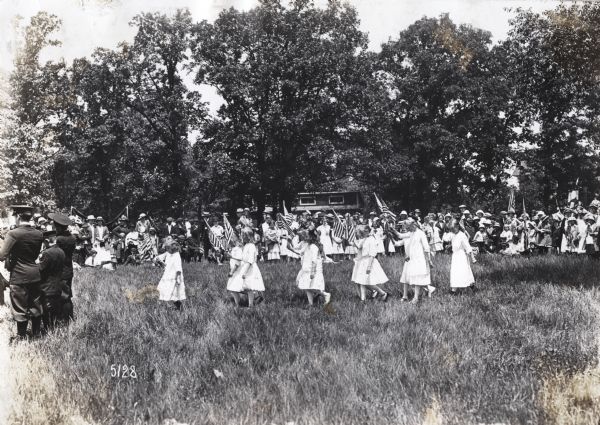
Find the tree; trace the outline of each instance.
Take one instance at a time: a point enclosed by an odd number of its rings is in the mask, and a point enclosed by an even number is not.
[[[139,29],[132,45],[123,43],[116,51],[98,49],[90,60],[82,59],[74,61],[71,71],[72,102],[66,106],[69,118],[62,121],[62,143],[64,150],[55,168],[56,188],[64,188],[60,197],[62,205],[76,205],[82,208],[114,214],[127,204],[140,210],[161,213],[174,210],[180,213],[187,207],[193,170],[191,166],[191,150],[188,135],[198,124],[206,112],[198,93],[189,90],[183,82],[182,73],[187,61],[189,46],[189,34],[192,22],[189,12],[179,10],[172,18],[161,14],[141,14],[131,22]]]
[[[526,165],[524,172],[533,185],[540,188],[535,201],[539,205],[553,206],[560,200],[564,202],[568,190],[572,189],[577,181],[582,185],[598,190],[598,120],[600,104],[600,88],[598,84],[600,75],[600,5],[591,2],[586,4],[561,5],[554,10],[540,14],[519,9],[512,22],[509,37],[501,46],[506,63],[505,74],[512,84],[511,104],[510,113],[514,115],[520,131],[516,138],[521,149],[520,158]]]
[[[40,207],[49,207],[54,205],[50,174],[53,158],[58,149],[54,135],[47,127],[49,120],[53,118],[56,105],[54,87],[51,82],[60,76],[64,68],[62,63],[41,66],[39,62],[40,53],[45,47],[59,45],[58,41],[51,38],[52,34],[60,28],[60,21],[56,16],[41,12],[33,17],[24,31],[24,40],[16,55],[14,70],[10,77],[10,105],[11,113],[3,135],[4,142],[3,151],[10,177],[9,189],[6,193],[9,202],[20,203],[31,203]]]
[[[381,190],[390,194],[389,199],[399,199],[405,207],[427,208],[444,203],[468,200],[475,203],[480,195],[497,189],[501,186],[503,171],[507,164],[510,139],[507,119],[504,112],[508,93],[506,80],[497,78],[496,74],[502,66],[491,50],[491,33],[465,25],[455,26],[446,14],[438,18],[423,18],[400,33],[399,38],[383,45],[379,60],[378,77],[387,88],[388,95],[385,99],[387,143],[380,143],[378,156],[383,159],[381,166],[374,169],[377,174],[366,177],[384,182]]]
[[[367,36],[360,31],[356,10],[332,0],[325,9],[316,8],[309,0],[294,0],[285,8],[279,0],[262,0],[259,7],[246,13],[231,9],[222,12],[213,24],[203,22],[196,26],[193,47],[193,56],[197,69],[195,83],[213,85],[225,102],[216,116],[203,126],[203,140],[197,157],[216,155],[222,158],[235,185],[230,190],[231,197],[239,202],[247,196],[253,197],[261,211],[267,203],[277,207],[284,199],[290,206],[296,193],[309,188],[311,183],[327,180],[340,171],[337,165],[357,126],[355,111],[363,105],[364,90],[368,83],[370,67],[367,58]]]

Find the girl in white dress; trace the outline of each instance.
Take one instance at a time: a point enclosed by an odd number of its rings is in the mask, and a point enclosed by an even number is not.
[[[450,273],[450,284],[452,294],[456,293],[457,288],[465,288],[470,287],[475,291],[475,281],[468,259],[469,255],[474,264],[476,261],[474,253],[466,235],[461,230],[458,222],[454,220],[452,229],[454,236],[452,240],[452,255]]]
[[[327,256],[334,254],[333,249],[333,245],[331,235],[331,226],[327,223],[327,218],[323,218],[322,224],[316,228],[319,233],[320,243],[323,248],[324,254]]]
[[[373,226],[375,227],[374,234],[376,240],[377,246],[377,253],[380,254],[385,254],[385,245],[384,247],[385,236],[383,226],[380,220],[377,219],[376,224]]]
[[[288,241],[287,249],[288,251],[288,259],[295,261],[300,259],[300,255],[296,252],[301,251],[301,250],[303,242],[300,240],[300,236],[296,232]]]
[[[309,305],[313,305],[315,295],[323,295],[324,299],[324,304],[328,304],[331,298],[331,294],[325,291],[325,285],[323,273],[323,253],[318,244],[318,236],[316,231],[307,232],[303,230],[300,234],[300,239],[306,243],[301,255],[301,268],[297,276],[296,281],[298,288],[305,291]]]
[[[232,295],[235,301],[236,305],[240,306],[240,293],[246,293],[248,297],[248,303],[249,307],[253,306],[255,302],[255,297],[257,304],[263,301],[262,295],[255,296],[255,292],[263,292],[265,289],[263,279],[257,264],[257,249],[255,244],[254,231],[250,228],[244,228],[241,233],[241,239],[243,246],[241,262],[233,271],[227,285],[227,289]]]
[[[413,219],[409,218],[405,223],[409,233],[400,235],[404,239],[405,255],[405,262],[400,281],[404,285],[402,301],[408,301],[408,289],[409,285],[414,287],[414,296],[411,302],[416,304],[419,300],[420,292],[421,287],[426,287],[429,292],[429,296],[437,289],[431,285],[431,279],[430,268],[433,266],[429,243],[425,234],[422,230],[418,228],[417,224]]]
[[[388,282],[387,276],[376,258],[378,253],[377,247],[379,243],[371,233],[370,226],[357,226],[356,234],[356,238],[363,241],[357,244],[358,251],[352,277],[352,281],[359,285],[359,292],[361,301],[365,302],[367,294],[367,288],[381,295],[381,300],[386,301],[388,297],[387,293],[377,286]]]
[[[186,299],[184,280],[182,270],[182,263],[179,251],[179,244],[173,241],[167,248],[167,252],[160,255],[155,258],[155,262],[164,266],[164,270],[163,275],[159,283],[157,288],[159,292],[159,299],[163,301],[173,301],[177,309],[181,309],[181,301]]]
[[[276,261],[280,260],[280,234],[276,227],[274,220],[269,223],[269,227],[265,234],[265,240],[268,248],[267,259],[269,261]]]

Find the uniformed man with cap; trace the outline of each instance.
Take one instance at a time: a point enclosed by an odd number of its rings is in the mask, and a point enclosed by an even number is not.
[[[59,213],[51,213],[47,215],[54,221],[56,230],[56,246],[64,252],[65,256],[63,271],[61,279],[61,293],[62,307],[60,313],[65,320],[73,319],[72,287],[73,273],[73,256],[77,242],[75,238],[68,229],[72,222],[67,216]]]
[[[49,247],[41,253],[39,265],[41,280],[40,288],[41,290],[41,299],[43,310],[42,316],[45,330],[52,330],[55,326],[56,322],[61,318],[63,309],[62,294],[62,279],[66,258],[64,251],[56,245],[56,231],[46,231],[43,236],[48,242]]]
[[[3,246],[0,250],[0,261],[7,260],[7,268],[10,272],[9,282],[11,303],[13,316],[17,324],[17,334],[19,338],[25,338],[29,320],[31,320],[33,337],[39,335],[41,328],[41,318],[42,312],[40,286],[40,272],[36,260],[39,256],[44,238],[42,232],[34,228],[32,223],[33,207],[25,205],[15,205],[10,207],[18,218],[18,226],[6,234]]]

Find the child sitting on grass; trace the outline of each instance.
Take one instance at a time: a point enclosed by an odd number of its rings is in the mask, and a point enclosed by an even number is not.
[[[159,292],[159,299],[163,301],[172,301],[177,309],[181,309],[181,301],[186,299],[184,280],[182,272],[182,263],[179,251],[179,246],[177,242],[172,242],[167,248],[167,252],[160,255],[155,258],[155,262],[165,267],[163,274],[157,288]]]
[[[251,308],[256,301],[257,304],[263,301],[262,295],[255,296],[255,292],[263,292],[265,289],[263,279],[257,264],[257,257],[258,253],[254,240],[254,231],[250,228],[244,228],[241,233],[241,240],[243,247],[241,258],[241,262],[232,272],[227,284],[227,289],[232,295],[235,301],[236,306],[240,306],[240,297],[241,293],[246,293],[248,297],[248,304]]]
[[[307,244],[301,251],[296,253],[301,256],[301,268],[297,276],[296,281],[298,288],[305,291],[309,305],[313,306],[315,296],[323,295],[325,305],[329,304],[331,298],[331,294],[325,291],[325,285],[323,273],[323,260],[324,256],[322,248],[319,243],[319,237],[316,230],[299,232],[299,237],[301,242],[306,242]]]

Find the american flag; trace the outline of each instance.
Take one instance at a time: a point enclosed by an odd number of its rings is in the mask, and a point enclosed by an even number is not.
[[[344,222],[343,222],[335,211],[336,210],[332,210],[334,214],[334,219],[333,234],[336,238],[345,239],[347,238],[346,230],[346,226]]]
[[[206,226],[208,234],[209,241],[215,250],[218,250],[223,249],[222,240],[214,234],[207,220],[205,219],[204,219]]]
[[[290,227],[294,220],[294,215],[288,212],[287,208],[286,207],[285,201],[283,201],[283,218]]]
[[[277,221],[276,223],[278,227],[286,230],[290,236],[294,236],[294,232],[291,227],[291,222],[288,223],[288,222],[285,218],[281,213],[277,213]]]
[[[355,224],[353,219],[351,217],[346,220],[346,230],[347,236],[346,234],[346,239],[349,244],[353,243],[356,238],[356,224]]]
[[[224,247],[229,247],[231,241],[233,240],[237,240],[237,237],[234,230],[231,225],[225,214],[223,214],[224,232],[224,244],[223,242]]]
[[[397,216],[393,213],[391,211],[383,200],[378,197],[376,193],[374,193],[374,196],[378,207],[381,213],[387,213],[395,222]]]

